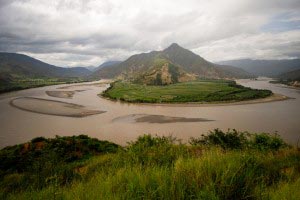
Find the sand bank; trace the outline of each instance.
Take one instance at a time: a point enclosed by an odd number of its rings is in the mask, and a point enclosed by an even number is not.
[[[100,114],[105,112],[107,111],[93,110],[87,109],[87,108],[81,105],[69,103],[58,101],[44,99],[29,97],[19,97],[21,98],[17,98],[10,101],[10,105],[19,109],[36,113],[51,115],[61,116],[72,117],[85,117],[91,115]]]
[[[159,124],[166,123],[187,122],[201,122],[214,121],[203,118],[192,118],[180,117],[176,117],[161,115],[140,114],[132,114],[130,115],[129,115],[118,117],[112,120],[114,122],[127,122],[146,123],[161,123]]]

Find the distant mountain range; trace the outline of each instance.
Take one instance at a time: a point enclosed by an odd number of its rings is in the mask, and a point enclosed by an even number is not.
[[[59,67],[45,63],[41,61],[28,56],[22,54],[12,53],[0,53],[0,77],[4,77],[4,76],[13,78],[18,77],[30,77],[34,78],[39,77],[57,77],[55,78],[64,77],[83,77],[91,74],[91,71],[83,67],[79,67],[67,68]]]
[[[291,71],[300,69],[300,59],[282,60],[259,60],[245,59],[241,59],[239,60],[233,60],[218,62],[218,64],[227,65],[229,65],[240,68],[248,72],[257,76],[278,77],[282,74]]]
[[[235,67],[218,65],[207,61],[198,55],[188,50],[181,47],[178,44],[174,43],[162,51],[153,51],[149,53],[145,53],[134,55],[122,62],[112,65],[103,67],[92,74],[93,77],[106,78],[117,78],[129,80],[137,82],[142,82],[148,84],[166,84],[184,81],[188,81],[197,78],[246,78],[253,77],[253,75],[241,69]]]
[[[254,60],[248,59],[224,61],[217,64],[208,61],[196,54],[174,43],[167,48],[161,51],[155,51],[133,55],[124,61],[109,61],[104,63],[97,67],[90,67],[92,70],[83,67],[67,68],[54,66],[28,56],[22,54],[12,53],[0,53],[0,83],[9,83],[16,78],[39,78],[41,77],[52,78],[84,77],[93,80],[103,78],[117,78],[145,84],[158,84],[160,85],[193,80],[197,78],[217,79],[222,78],[251,78],[257,76],[262,76],[275,77],[283,79],[295,80],[299,80],[300,63],[300,59],[286,60]]]

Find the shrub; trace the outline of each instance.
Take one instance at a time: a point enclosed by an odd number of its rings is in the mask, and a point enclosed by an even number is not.
[[[142,165],[159,165],[157,166],[166,165],[171,165],[176,159],[180,154],[184,154],[185,150],[183,149],[181,145],[175,145],[175,142],[178,142],[178,140],[171,136],[166,137],[166,136],[159,137],[157,136],[145,135],[141,136],[134,142],[129,143],[125,153],[124,157],[127,161],[131,161],[133,163],[138,163]]]
[[[252,149],[256,149],[262,151],[275,151],[288,146],[277,134],[272,135],[265,133],[260,133],[250,134],[247,132],[240,132],[234,129],[232,130],[229,129],[227,132],[223,132],[223,131],[219,129],[215,129],[214,131],[210,131],[207,135],[203,135],[199,138],[191,138],[189,142],[192,145],[202,145],[211,146],[216,145],[221,147],[224,149],[246,149],[244,148]]]
[[[203,134],[201,138],[191,138],[190,140],[190,144],[195,145],[203,144],[206,145],[218,145],[222,147],[224,149],[240,149],[244,148],[247,144],[247,137],[248,133],[244,132],[239,132],[235,129],[231,130],[230,129],[226,132],[223,132],[223,131],[219,129],[215,129],[214,131],[209,131],[208,135],[204,135]]]
[[[31,140],[32,143],[42,142],[46,141],[46,138],[42,137],[37,137]]]
[[[260,134],[254,134],[250,143],[252,147],[253,147],[260,150],[275,150],[275,151],[281,148],[289,146],[276,134],[274,135],[276,136],[271,136],[271,135],[266,133],[262,133]]]

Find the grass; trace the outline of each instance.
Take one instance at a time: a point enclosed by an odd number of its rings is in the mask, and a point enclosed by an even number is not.
[[[147,135],[141,136],[135,141],[124,147],[115,146],[107,142],[103,142],[83,136],[73,137],[73,141],[78,141],[70,144],[72,137],[49,139],[37,138],[29,143],[33,145],[30,153],[37,151],[33,144],[40,142],[50,143],[50,146],[45,146],[46,150],[56,152],[57,145],[54,145],[59,141],[64,141],[60,146],[69,145],[67,153],[59,154],[64,162],[55,162],[56,170],[49,171],[48,166],[53,161],[48,157],[48,162],[44,162],[40,171],[30,169],[40,159],[33,159],[31,165],[23,163],[23,170],[1,169],[0,191],[2,199],[148,199],[298,199],[300,182],[300,150],[289,146],[277,136],[266,134],[252,134],[231,130],[224,132],[215,129],[206,136],[191,139],[190,144],[184,144],[172,137],[158,137]],[[2,162],[10,158],[12,148],[15,154],[23,152],[19,148],[23,145],[19,145],[1,150]],[[63,158],[73,152],[90,152],[83,150],[88,147],[93,153],[71,160],[66,160]],[[42,185],[34,184],[40,182],[36,180],[47,180]],[[99,144],[98,148],[94,149],[95,143]],[[64,182],[62,178],[69,180]],[[108,147],[109,151],[104,151]]]
[[[261,90],[253,89],[245,87],[238,85],[233,81],[217,80],[198,80],[200,81],[187,82],[167,85],[165,86],[152,86],[148,85],[134,84],[127,82],[116,82],[111,85],[102,95],[111,99],[124,101],[129,102],[159,103],[173,103],[177,102],[181,103],[186,102],[198,102],[203,103],[236,101],[240,101],[252,99],[263,98],[271,95],[273,93],[268,90]]]
[[[69,83],[74,83],[83,82],[86,80],[79,78],[18,78],[13,80],[8,83],[4,83],[0,84],[0,93],[4,93],[7,92],[20,90],[32,88],[47,86],[52,85],[64,84]]]

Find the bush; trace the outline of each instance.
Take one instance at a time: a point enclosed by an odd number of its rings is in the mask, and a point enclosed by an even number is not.
[[[53,139],[47,139],[43,137],[38,137],[31,140],[32,141],[24,144],[4,148],[0,152],[0,178],[5,180],[9,177],[8,175],[13,173],[15,178],[22,175],[24,181],[20,184],[15,184],[8,187],[8,190],[19,190],[22,186],[24,190],[27,187],[36,188],[40,189],[50,184],[49,180],[55,180],[60,185],[68,184],[74,179],[79,177],[77,173],[73,170],[83,161],[92,156],[107,153],[117,152],[121,147],[118,145],[107,141],[103,141],[83,135],[64,137],[57,136]]]
[[[99,196],[103,199],[268,199],[273,196],[280,200],[284,197],[293,197],[298,195],[289,195],[297,192],[300,174],[300,152],[295,148],[282,148],[287,145],[278,137],[266,134],[250,134],[229,129],[226,133],[217,129],[198,139],[191,139],[192,145],[183,144],[174,137],[144,135],[139,137],[136,141],[130,143],[124,148],[119,147],[113,148],[115,144],[90,138],[86,136],[58,137],[45,140],[45,145],[36,152],[36,145],[28,144],[25,152],[23,144],[1,149],[0,199],[99,199]],[[13,161],[22,166],[22,170],[12,165],[7,169],[9,161]],[[278,189],[285,194],[276,191],[278,186],[283,188]],[[68,159],[73,156],[73,160]]]
[[[191,138],[189,142],[192,145],[204,145],[209,146],[216,145],[221,147],[224,149],[256,149],[262,151],[275,151],[288,146],[277,134],[271,135],[266,133],[254,134],[250,134],[247,132],[240,132],[234,129],[232,130],[229,129],[227,132],[223,132],[223,131],[219,129],[215,129],[214,131],[210,131],[207,135],[203,135],[199,138]]]
[[[157,166],[166,165],[171,165],[175,161],[179,154],[184,154],[184,150],[183,150],[181,145],[174,145],[178,140],[170,135],[169,137],[163,136],[162,137],[147,135],[138,137],[137,141],[129,143],[125,153],[124,157],[127,161],[131,161],[133,163],[138,163],[142,165],[159,165]]]
[[[204,135],[203,134],[201,138],[191,138],[190,140],[190,144],[195,145],[203,144],[204,145],[218,145],[222,147],[224,149],[240,149],[244,148],[247,144],[247,137],[248,133],[244,132],[238,132],[236,129],[230,130],[230,128],[227,132],[223,132],[223,131],[219,129],[215,129],[214,131],[209,131],[208,135]]]
[[[46,141],[46,138],[42,137],[37,137],[31,140],[32,143],[42,142]]]
[[[250,143],[252,147],[253,147],[260,150],[273,150],[275,151],[280,149],[281,148],[289,146],[277,135],[273,136],[272,136],[266,133],[262,133],[260,134],[254,134]]]

